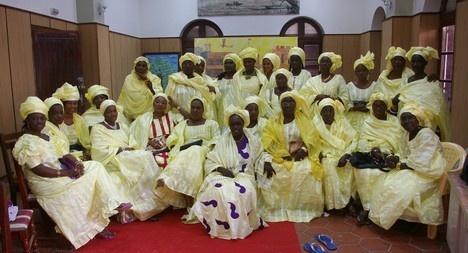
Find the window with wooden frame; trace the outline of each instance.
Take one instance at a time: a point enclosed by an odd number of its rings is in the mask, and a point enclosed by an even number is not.
[[[197,38],[223,37],[223,33],[219,27],[213,22],[205,19],[198,19],[192,21],[186,25],[182,31],[181,35],[182,41],[182,53],[190,52],[194,53],[194,39]]]

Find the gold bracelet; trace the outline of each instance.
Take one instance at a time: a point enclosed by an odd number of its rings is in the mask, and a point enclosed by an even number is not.
[[[57,177],[61,177],[61,170],[57,170]]]

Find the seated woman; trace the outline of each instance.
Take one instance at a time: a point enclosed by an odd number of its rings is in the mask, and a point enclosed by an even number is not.
[[[150,72],[150,65],[149,61],[146,57],[140,56],[135,59],[133,68],[130,74],[126,76],[123,86],[118,99],[117,103],[123,107],[125,117],[129,120],[132,121],[138,116],[146,112],[151,110],[152,104],[152,98],[154,94],[163,91],[161,84],[161,79],[156,75]]]
[[[267,119],[264,117],[267,106],[265,101],[257,96],[250,96],[245,99],[244,104],[244,109],[248,111],[249,115],[249,124],[245,127],[245,131],[249,132],[253,136],[260,139],[264,126],[266,125]]]
[[[424,224],[439,225],[443,223],[443,211],[441,194],[438,190],[438,182],[444,171],[445,163],[443,148],[437,135],[431,130],[425,126],[429,123],[426,112],[419,104],[413,102],[409,102],[401,109],[400,114],[401,126],[406,130],[399,146],[399,156],[387,156],[386,160],[387,166],[395,170],[390,171],[383,182],[374,189],[375,193],[370,202],[370,207],[369,218],[376,224],[385,229],[389,229],[403,215],[407,213],[411,214],[411,219],[404,219],[414,222],[419,222]]]
[[[186,53],[179,58],[179,65],[182,71],[170,75],[167,88],[166,87],[165,93],[176,101],[182,104],[178,107],[172,108],[172,112],[175,114],[181,114],[180,109],[187,111],[190,111],[190,105],[186,104],[193,96],[202,97],[207,102],[204,109],[208,119],[216,119],[215,108],[216,89],[214,87],[207,84],[204,78],[194,71],[195,65],[199,64],[200,60],[198,56],[192,53]]]
[[[171,107],[169,103],[170,100],[166,94],[162,93],[158,93],[154,96],[153,103],[153,110],[137,117],[130,127],[129,131],[137,143],[136,148],[153,152],[156,161],[160,167],[164,169],[167,165],[169,154],[169,150],[166,143],[167,139],[172,132],[176,124],[176,116],[170,111]]]
[[[104,117],[100,111],[100,106],[103,101],[109,99],[109,92],[107,87],[101,85],[95,84],[88,88],[87,92],[85,96],[90,104],[92,106],[84,112],[82,116],[85,121],[90,131],[91,127],[103,121]],[[130,121],[124,116],[123,112],[120,112],[116,121],[125,124],[128,126],[130,125]]]
[[[391,105],[391,101],[386,95],[380,92],[373,93],[369,99],[370,113],[370,117],[365,120],[362,124],[355,151],[376,155],[375,159],[379,159],[398,152],[398,145],[401,138],[401,127],[398,118],[386,112]],[[387,174],[388,168],[380,167],[369,168],[359,166],[353,169],[356,188],[363,209],[360,213],[356,213],[358,222],[358,225],[366,225],[370,224],[368,217],[368,213],[370,209],[370,202],[378,186],[381,185]],[[350,152],[347,157],[348,160],[351,156]]]
[[[72,85],[68,83],[64,83],[61,87],[57,89],[55,93],[52,94],[52,97],[59,99],[63,102],[64,110],[64,116],[63,123],[59,125],[60,130],[66,135],[69,141],[70,145],[70,151],[82,151],[85,158],[89,160],[89,151],[91,147],[89,136],[89,131],[84,120],[77,112],[78,102],[80,98],[79,92],[77,87]]]
[[[392,106],[392,112],[397,112],[399,108],[409,101],[414,101],[420,104],[430,115],[430,123],[429,128],[438,133],[442,141],[448,141],[451,137],[451,130],[450,114],[445,96],[440,86],[438,81],[430,81],[428,76],[425,72],[425,67],[432,58],[438,59],[438,51],[430,47],[412,47],[408,52],[406,56],[408,60],[411,60],[411,66],[415,74],[402,81],[402,86],[398,91],[399,94],[394,98],[395,102],[400,101],[400,103],[395,103]]]
[[[367,108],[367,104],[370,96],[373,92],[376,83],[369,80],[369,71],[374,68],[374,54],[368,51],[366,55],[361,57],[355,61],[353,66],[355,75],[357,79],[356,81],[350,82],[347,85],[349,92],[349,97],[351,102],[351,106],[346,116],[351,124],[358,133],[361,128],[363,122],[369,115],[369,109]]]
[[[226,109],[225,124],[229,126],[229,130],[222,135],[213,150],[207,154],[205,169],[206,178],[203,182],[192,209],[193,212],[211,236],[223,239],[243,239],[249,235],[256,229],[267,226],[257,214],[257,197],[254,173],[257,159],[263,151],[260,140],[248,133],[245,129],[249,122],[249,117],[247,111],[231,106]]]
[[[279,98],[281,94],[287,91],[291,91],[293,89],[292,88],[288,86],[289,80],[291,79],[292,73],[287,70],[283,68],[276,70],[274,74],[274,79],[271,83],[272,86],[266,92],[266,100],[272,110],[271,114],[275,114],[280,112],[281,111],[281,107],[279,102]]]
[[[279,221],[307,222],[322,215],[324,204],[322,189],[323,170],[319,160],[320,143],[317,141],[319,136],[310,118],[310,114],[304,98],[294,90],[282,94],[280,100],[282,111],[269,119],[263,131],[262,139],[262,145],[268,153],[263,156],[259,163],[257,176],[259,191],[259,213],[265,220],[274,222]]]
[[[223,58],[224,70],[217,78],[213,85],[219,88],[216,99],[217,110],[217,120],[221,130],[228,126],[223,126],[224,116],[224,109],[231,105],[235,105],[237,106],[240,102],[240,91],[239,87],[234,85],[233,81],[233,77],[237,70],[242,69],[242,62],[240,58],[237,54],[233,53],[229,53]]]
[[[313,121],[315,127],[319,135],[322,146],[320,151],[321,163],[323,167],[323,185],[325,201],[325,206],[327,210],[335,210],[337,215],[344,215],[344,209],[350,201],[354,181],[352,168],[347,167],[343,168],[346,164],[346,158],[342,158],[347,153],[354,149],[355,143],[356,132],[344,115],[344,107],[339,101],[329,98],[325,98],[319,102],[318,107],[319,114],[314,116]]]
[[[65,153],[70,153],[69,146],[70,148],[69,142],[67,137],[59,128],[61,123],[63,123],[64,113],[63,105],[62,101],[54,97],[50,97],[46,99],[45,98],[44,102],[48,108],[48,120],[42,132],[50,137],[54,136],[55,138],[54,144],[57,145],[57,149],[63,149]],[[74,154],[80,158],[81,153],[79,152]]]
[[[311,73],[305,69],[305,53],[303,49],[299,47],[294,47],[289,50],[288,55],[289,66],[289,70],[292,74],[292,75],[288,82],[288,86],[295,90],[300,90],[303,86],[311,77]]]
[[[168,205],[159,200],[152,190],[156,187],[156,180],[159,175],[161,170],[153,158],[152,153],[142,150],[135,150],[135,142],[129,134],[128,126],[116,122],[118,111],[116,103],[112,100],[105,100],[100,107],[101,112],[104,116],[104,121],[94,126],[91,131],[91,137],[92,145],[91,154],[93,159],[102,163],[105,167],[115,184],[120,186],[119,193],[128,201],[133,203],[132,210],[128,212],[125,217],[119,217],[121,223],[127,223],[133,221],[135,218],[143,221],[148,219],[164,210]]]
[[[320,70],[320,74],[309,79],[303,86],[300,91],[300,92],[306,99],[312,110],[312,113],[318,114],[316,107],[319,101],[327,97],[340,100],[344,106],[346,111],[350,108],[349,93],[346,83],[342,75],[338,74],[334,74],[336,70],[341,67],[342,63],[341,56],[331,52],[324,52],[318,58]]]
[[[158,189],[156,189],[157,195],[164,201],[175,207],[186,207],[190,209],[204,179],[204,166],[206,155],[213,147],[217,142],[220,132],[217,122],[212,120],[206,119],[205,108],[206,102],[203,98],[195,97],[190,100],[190,119],[180,122],[174,129],[166,141],[167,146],[171,149],[170,153],[169,162],[165,169],[158,178]]]
[[[54,136],[49,136],[40,132],[44,129],[46,122],[47,107],[38,97],[28,97],[20,107],[20,112],[24,122],[23,129],[25,134],[18,139],[12,152],[14,157],[23,168],[26,177],[30,188],[38,202],[56,224],[59,231],[78,249],[96,236],[105,239],[111,239],[116,236],[106,228],[110,221],[109,217],[116,214],[120,211],[130,208],[131,204],[122,204],[122,199],[112,181],[103,166],[98,162],[93,161],[81,162],[71,155],[66,153],[68,147],[55,143],[58,139]]]

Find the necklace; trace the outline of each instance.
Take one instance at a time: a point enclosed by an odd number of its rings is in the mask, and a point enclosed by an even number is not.
[[[109,124],[109,123],[104,120],[103,123],[110,128],[114,130],[117,130],[118,128],[118,124],[117,123],[113,126]]]
[[[234,137],[234,139],[236,143],[240,143],[244,138],[245,135],[241,135],[243,136],[238,140],[237,141]]]
[[[322,82],[326,83],[327,82],[331,79],[332,75],[331,73],[327,78],[323,80],[322,78]]]

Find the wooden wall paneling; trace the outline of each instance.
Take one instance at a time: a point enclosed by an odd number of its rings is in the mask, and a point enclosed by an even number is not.
[[[182,52],[181,39],[177,38],[161,38],[160,41],[160,52]]]
[[[111,76],[110,58],[109,39],[109,27],[102,25],[97,25],[97,43],[98,51],[99,73],[99,80],[95,83],[101,84],[105,86],[110,88],[112,79]],[[90,85],[95,84],[94,82]]]
[[[370,31],[366,33],[365,33],[360,36],[360,54],[364,55],[368,50],[374,53],[374,69],[370,71],[369,75],[369,80],[377,80],[378,77],[380,73],[381,53],[381,42],[382,44],[381,36],[382,32],[378,31]]]
[[[342,54],[343,46],[343,35],[324,35],[323,40],[323,52],[333,52],[337,54]],[[338,74],[342,74],[343,68],[339,68],[336,72]]]
[[[455,36],[454,61],[454,68],[452,90],[452,109],[451,113],[452,123],[452,141],[453,141],[461,145],[465,148],[468,147],[468,135],[466,130],[468,125],[468,114],[465,109],[468,108],[468,100],[466,96],[468,93],[468,87],[467,83],[468,77],[468,72],[466,69],[466,61],[468,58],[468,48],[466,44],[468,40],[468,21],[467,23],[465,14],[468,13],[468,1],[462,1],[457,3],[456,10]]]
[[[382,52],[380,60],[380,70],[379,72],[383,71],[386,67],[386,62],[385,58],[387,54],[389,48],[393,45],[392,38],[393,28],[393,24],[392,19],[388,19],[384,21],[383,20],[382,29],[382,33],[381,40],[382,38],[381,48],[381,52]]]
[[[160,52],[160,39],[156,39],[152,38],[154,39],[141,39],[141,47],[142,53],[153,52]]]
[[[97,35],[96,24],[80,24],[79,27],[81,48],[82,56],[83,70],[84,84],[88,87],[94,84],[99,82],[99,69],[97,41]]]
[[[404,49],[409,50],[411,46],[418,46],[420,45],[419,36],[420,38],[421,26],[421,15],[417,15],[412,17],[411,28],[411,42],[410,47]]]
[[[430,46],[438,50],[440,49],[440,41],[441,41],[440,37],[441,35],[439,25],[440,27],[440,19],[439,14],[423,14],[418,15],[421,16],[420,21],[419,35],[418,40],[418,44],[414,45],[425,46]],[[440,60],[431,60],[426,67],[426,73],[438,73],[440,62]]]
[[[365,32],[367,33],[361,34],[360,39],[360,54],[364,54],[368,51],[366,50],[370,50],[370,38],[371,40],[370,32]]]
[[[22,120],[19,114],[19,106],[29,96],[35,95],[35,83],[32,46],[31,27],[30,17],[29,13],[14,9],[7,8],[6,10],[8,35],[8,40],[10,60],[11,76],[11,82],[13,94],[13,111],[15,112],[15,116],[14,120],[16,124],[16,130],[20,130],[22,125]]]
[[[341,53],[342,59],[342,74],[347,83],[354,80],[355,78],[353,67],[354,61],[360,57],[360,35],[343,35],[342,40],[343,38],[343,44],[342,42],[343,48]]]
[[[50,27],[50,18],[49,18],[45,16],[40,15],[31,13],[31,24],[34,25],[44,27]]]
[[[401,47],[406,50],[408,50],[412,45],[411,37],[412,35],[412,18],[410,17],[395,17],[397,18],[393,18],[392,33],[392,45]]]
[[[114,94],[114,88],[116,81],[116,75],[117,71],[116,70],[117,66],[116,61],[116,52],[115,54],[116,48],[116,42],[115,40],[116,34],[111,32],[109,35],[109,45],[111,68],[111,84],[109,92],[110,98],[114,100],[116,102],[117,98]]]
[[[66,30],[69,31],[77,31],[79,30],[78,25],[74,23],[66,22]]]
[[[50,19],[50,28],[61,30],[66,30],[67,26],[67,22],[66,22],[62,20],[54,19]]]

